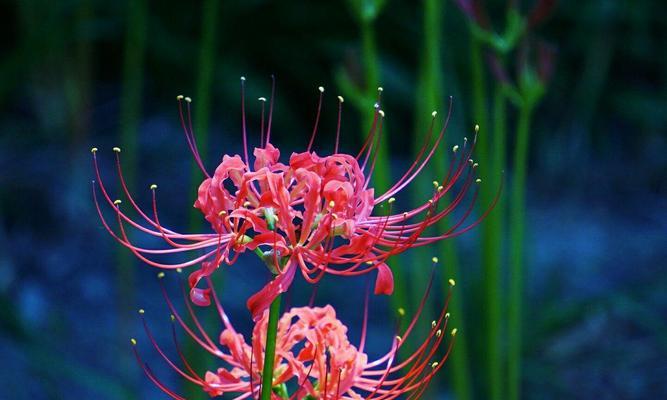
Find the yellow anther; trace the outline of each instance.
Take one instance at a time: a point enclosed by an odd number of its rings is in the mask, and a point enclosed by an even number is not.
[[[442,330],[440,329],[439,328],[436,332],[436,337],[440,337],[442,334]]]
[[[91,147],[91,153],[93,153],[93,154],[97,152],[98,150],[98,148],[97,147],[93,147],[92,149]]]
[[[437,114],[437,111],[433,111],[431,115],[435,118]]]
[[[454,145],[452,149],[453,152],[456,153],[458,151],[459,147],[458,145]]]
[[[433,263],[438,263],[439,260],[438,257],[433,257],[432,260]]]
[[[243,203],[243,207],[247,208],[248,207],[252,204],[248,201],[246,201]]]
[[[165,273],[163,272],[159,272],[157,275],[158,278],[161,279],[165,277]]]
[[[323,86],[319,86],[318,89],[320,92],[321,93],[325,92],[324,91],[324,87]]]
[[[468,161],[472,166],[474,163],[473,159],[468,159]]]
[[[241,76],[240,79],[241,81],[245,81],[247,79],[243,76]]]
[[[439,192],[443,190],[444,188],[442,185],[440,186],[438,186],[437,191]]]
[[[338,99],[340,103],[343,103],[344,102],[344,98],[343,97],[339,95],[340,96],[337,96]]]
[[[383,91],[383,87],[379,87],[377,88],[378,92],[382,92]]]
[[[113,149],[112,150],[117,153],[120,153],[121,151],[122,150],[118,147],[113,147]]]
[[[473,163],[472,167],[473,169],[478,167],[480,165],[477,163]]]
[[[482,182],[481,178],[478,178],[474,181],[478,184]]]
[[[264,102],[266,102],[267,99],[264,97],[259,97],[258,100]]]
[[[145,314],[145,310],[144,309],[140,309],[138,310],[139,314]]]
[[[182,268],[178,268],[177,267],[176,272],[180,274],[181,272],[182,274]]]
[[[397,200],[393,197],[392,197],[388,199],[388,203],[391,204],[395,202]]]
[[[176,318],[175,317],[172,313],[170,316],[170,319],[172,322],[175,321]]]
[[[150,187],[151,190],[156,190],[158,186],[155,184],[151,184]]]
[[[450,318],[450,314],[448,311],[445,315],[445,318],[448,319]]]
[[[114,205],[118,205],[122,203],[123,202],[119,199],[115,200],[113,203]]]
[[[434,203],[433,199],[429,199],[428,202],[429,204],[433,204]]]
[[[224,209],[222,212],[221,210],[218,214],[219,217],[225,216],[227,213]]]
[[[448,281],[449,285],[453,287],[457,284],[456,283],[454,279],[452,278],[451,277]]]
[[[193,102],[191,101],[193,100],[189,97],[185,97],[184,100],[189,103]]]
[[[433,328],[437,327],[435,326],[437,325],[435,320],[433,320],[431,324],[431,327]]]
[[[330,208],[334,208],[335,204],[335,203],[332,199],[328,204]]]
[[[438,362],[434,362],[431,364],[431,368],[435,369],[439,364]]]
[[[480,129],[479,125],[477,124],[476,123],[474,129],[476,134],[477,133],[478,133]]]
[[[435,180],[432,182],[433,186],[437,188],[439,186],[439,182],[436,180]]]
[[[399,315],[402,316],[406,315],[405,314],[405,309],[401,307],[399,309],[398,307],[398,311],[397,309]]]
[[[408,214],[408,212],[403,212],[403,218],[407,218]]]
[[[373,265],[373,261],[366,261],[366,264],[369,265]]]
[[[452,336],[456,336],[457,332],[458,332],[457,328],[453,328],[455,329],[452,329],[451,334]]]
[[[183,100],[184,96],[183,95],[180,95],[176,96],[177,100]]]
[[[463,139],[465,144],[466,143],[467,143],[468,140],[467,137],[464,137]]]
[[[136,346],[137,344],[137,343],[136,339],[132,338],[131,337],[130,341],[133,346]]]
[[[384,118],[385,116],[385,112],[383,110],[379,110],[378,112],[380,116]]]

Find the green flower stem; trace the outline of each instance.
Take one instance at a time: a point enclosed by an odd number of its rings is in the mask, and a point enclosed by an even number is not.
[[[278,323],[280,316],[281,295],[278,295],[275,300],[271,303],[266,337],[264,364],[262,376],[261,400],[270,400],[272,391],[276,344]]]
[[[486,294],[485,305],[487,316],[487,348],[486,352],[488,381],[488,399],[497,400],[502,399],[502,372],[500,338],[502,331],[502,324],[501,314],[503,298],[501,289],[502,283],[501,277],[502,261],[502,244],[504,203],[501,199],[487,219],[483,235],[483,274]],[[487,173],[482,179],[486,181],[482,186],[484,193],[482,207],[488,207],[500,183],[499,176],[505,164],[506,118],[507,99],[502,88],[498,83],[495,88],[493,103],[493,140],[489,148],[491,157],[487,160],[492,166],[486,169]]]
[[[521,361],[522,337],[522,309],[524,252],[525,206],[525,187],[530,124],[533,109],[531,105],[527,104],[521,106],[519,110],[514,156],[513,177],[511,192],[510,221],[510,242],[509,255],[510,261],[508,328],[508,400],[520,399]]]

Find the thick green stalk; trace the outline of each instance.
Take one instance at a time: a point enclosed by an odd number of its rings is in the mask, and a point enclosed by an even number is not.
[[[138,129],[142,112],[143,74],[144,75],[146,38],[147,5],[144,0],[129,0],[127,4],[127,15],[122,87],[120,106],[120,138],[125,179],[130,190],[135,186],[135,177],[137,158]],[[123,248],[118,254],[117,267],[117,282],[120,313],[120,329],[124,332],[128,330],[133,318],[129,312],[135,305],[135,287],[134,258]]]
[[[522,318],[523,303],[522,305],[523,290],[525,207],[525,193],[527,162],[527,156],[529,144],[529,134],[532,109],[531,105],[523,105],[519,110],[518,124],[516,130],[516,142],[514,152],[514,161],[510,211],[510,245],[509,252],[510,262],[508,320],[508,399],[513,400],[519,399],[521,395],[520,386],[521,380]]]
[[[365,97],[369,100],[377,97],[377,90],[380,85],[380,67],[377,49],[373,22],[369,20],[364,20],[361,24],[362,48],[362,55],[364,67],[365,81]],[[373,176],[373,186],[377,194],[382,193],[389,188],[391,176],[388,153],[388,136],[386,124],[383,122],[382,137],[377,148],[377,159]],[[372,118],[364,118],[362,126],[362,138],[365,138],[370,130],[372,122]],[[362,110],[362,112],[370,112],[372,104],[369,101],[368,110]]]
[[[443,65],[441,53],[443,9],[443,4],[438,0],[424,0],[424,39],[421,57],[421,67],[416,97],[415,152],[422,146],[428,126],[429,114],[434,110],[439,111],[441,116],[446,112],[443,100]],[[456,348],[451,357],[452,381],[457,400],[466,400],[470,398],[471,393],[468,368],[467,345],[465,336],[458,336]],[[414,187],[413,196],[418,203],[426,192],[432,191],[431,180],[443,178],[448,156],[445,150],[446,146],[442,145],[435,155],[425,175],[419,178],[419,182]],[[448,288],[448,278],[458,279],[458,262],[456,248],[452,241],[443,241],[438,246],[438,252],[447,272],[443,274],[443,287]],[[457,326],[459,330],[463,330],[463,299],[460,294],[452,297],[449,308],[452,316],[450,322],[453,326]],[[426,274],[424,268],[419,268],[413,276],[412,293],[420,293],[426,285]],[[438,226],[440,231],[448,230],[450,222],[445,218]],[[424,251],[420,251],[420,261],[426,259]],[[412,296],[417,302],[420,296]]]
[[[487,347],[486,351],[488,382],[488,397],[493,400],[500,400],[502,396],[502,380],[501,345],[502,323],[501,314],[503,301],[501,289],[502,285],[501,272],[503,263],[502,251],[503,219],[504,209],[503,202],[499,201],[491,214],[487,218],[483,232],[483,275],[486,294],[485,298]],[[482,207],[488,207],[500,183],[499,177],[505,165],[506,117],[506,98],[502,88],[499,83],[495,89],[493,104],[493,136],[490,148],[489,159],[480,161],[491,165],[482,179],[486,182],[482,184]]]
[[[201,42],[199,50],[198,74],[195,95],[193,101],[193,122],[198,148],[202,158],[206,157],[209,141],[209,127],[212,90],[213,72],[216,59],[217,25],[220,2],[215,0],[206,0],[202,6],[201,15]],[[213,360],[198,350],[196,343],[192,341],[186,341],[184,347],[187,357],[193,366],[208,370],[212,367]],[[197,163],[193,159],[191,175],[190,193],[196,195],[198,187],[204,177]],[[203,218],[200,211],[190,207],[191,211],[189,217],[189,228],[193,231],[201,231]],[[183,386],[188,398],[201,398],[202,394],[200,389],[187,384]],[[222,281],[220,271],[212,277],[216,290],[221,290]],[[214,314],[209,314],[206,322],[213,325],[217,319]]]
[[[273,381],[273,373],[275,360],[275,356],[277,333],[278,323],[280,316],[280,310],[281,296],[279,295],[272,303],[270,307],[266,339],[264,362],[262,377],[261,400],[270,400],[272,391]]]

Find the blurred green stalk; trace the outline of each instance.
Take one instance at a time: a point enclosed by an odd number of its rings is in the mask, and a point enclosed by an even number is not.
[[[443,101],[443,65],[441,53],[443,6],[439,0],[424,0],[424,32],[420,71],[416,94],[415,153],[419,150],[423,144],[430,120],[427,116],[436,109],[440,114],[438,119],[442,121],[447,110]],[[451,356],[453,389],[457,400],[466,400],[471,398],[469,374],[467,342],[465,335],[458,335],[456,347]],[[444,142],[436,152],[426,171],[413,186],[412,196],[417,203],[425,194],[433,190],[431,180],[445,177],[448,154]],[[448,278],[458,279],[459,274],[458,258],[453,241],[442,241],[438,246],[438,252],[447,272],[442,274],[444,289],[449,287]],[[414,296],[423,291],[427,284],[428,272],[423,268],[411,270],[413,309],[420,300],[420,296]],[[449,323],[465,333],[463,327],[463,297],[458,292],[450,300],[449,309],[452,315]],[[445,218],[439,224],[439,232],[449,229],[449,221]],[[426,259],[424,249],[419,249],[419,264]],[[427,309],[424,317],[429,320],[433,310]],[[440,127],[434,127],[435,135]]]
[[[213,73],[216,60],[216,46],[217,42],[219,6],[220,2],[216,0],[206,0],[202,6],[201,15],[202,20],[201,27],[201,42],[199,50],[198,75],[195,95],[193,101],[193,121],[194,133],[200,154],[205,158],[209,148],[209,125],[212,94],[211,90],[213,78]],[[210,370],[213,366],[213,361],[206,353],[199,351],[195,341],[187,340],[184,345],[184,350],[186,357],[195,369]],[[198,187],[202,180],[202,173],[193,158],[191,173],[190,193],[196,195]],[[189,227],[192,232],[200,231],[202,227],[202,213],[190,206],[191,211],[189,215]],[[200,388],[184,383],[184,390],[188,399],[202,398],[203,393]],[[212,278],[216,290],[220,291],[222,283],[221,274],[217,272]],[[214,313],[207,313],[203,323],[213,325],[217,319]]]
[[[123,162],[123,169],[128,188],[132,190],[136,184],[135,174],[137,166],[137,147],[138,129],[142,112],[142,103],[144,64],[147,32],[147,4],[145,0],[131,0],[126,3],[127,9],[126,32],[124,48],[124,58],[122,84],[122,90],[120,102],[120,138]],[[120,321],[119,328],[120,332],[128,332],[133,316],[129,311],[136,306],[135,287],[134,259],[129,252],[118,247],[117,274],[118,299],[120,308],[119,317]]]
[[[486,294],[485,301],[485,306],[487,313],[487,347],[486,351],[488,380],[488,397],[493,400],[499,400],[503,397],[501,340],[502,330],[502,309],[503,303],[501,271],[503,267],[503,227],[504,203],[501,198],[487,218],[484,225],[482,246],[483,274]],[[500,184],[499,176],[504,169],[505,162],[506,134],[506,114],[507,100],[500,83],[495,85],[493,100],[493,135],[487,159],[481,161],[490,165],[482,179],[486,182],[481,185],[481,207],[487,207],[491,204]]]
[[[522,346],[522,309],[523,283],[525,211],[525,194],[527,159],[531,118],[533,108],[531,104],[524,104],[519,108],[518,122],[516,130],[516,142],[514,152],[514,161],[510,211],[510,267],[508,317],[508,399],[519,399],[521,395],[520,391]]]

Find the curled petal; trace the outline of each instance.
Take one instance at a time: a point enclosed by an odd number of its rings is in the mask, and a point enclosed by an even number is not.
[[[288,290],[293,280],[297,266],[298,265],[290,260],[281,274],[280,274],[259,291],[250,297],[247,302],[247,307],[250,311],[254,320],[256,321],[261,318],[264,311],[268,309],[270,305],[278,295]]]
[[[377,267],[378,273],[376,281],[374,292],[377,296],[379,294],[392,295],[394,288],[394,280],[393,275],[391,270],[386,263],[380,263]]]

